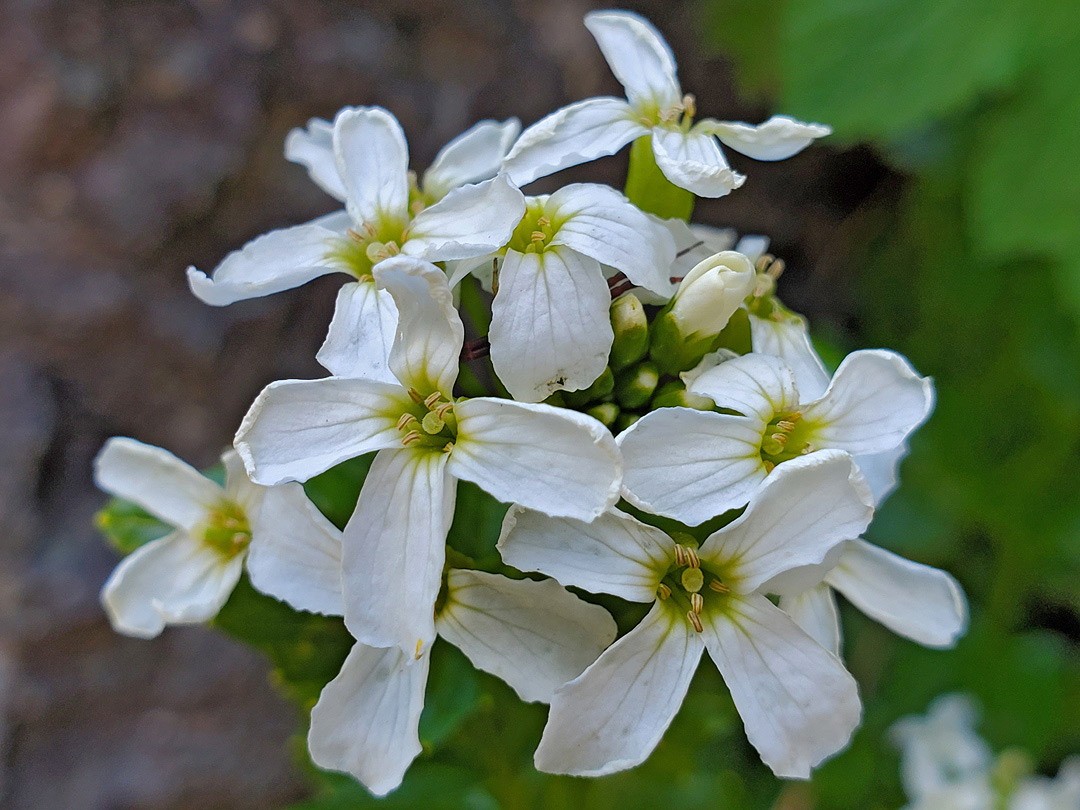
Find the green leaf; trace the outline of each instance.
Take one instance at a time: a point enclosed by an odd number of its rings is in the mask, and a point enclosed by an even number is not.
[[[438,641],[432,650],[431,668],[425,696],[424,708],[420,718],[419,736],[426,748],[437,748],[443,745],[459,726],[479,705],[481,694],[475,669],[464,654],[446,642]]]
[[[154,517],[141,508],[130,502],[119,498],[112,498],[94,517],[95,526],[115,548],[124,554],[128,554],[146,543],[164,536],[172,531],[172,527]]]
[[[401,787],[386,797],[376,799],[359,784],[351,780],[341,779],[335,781],[334,788],[313,799],[290,806],[287,810],[362,810],[366,808],[379,808],[383,810],[498,810],[499,806],[483,786],[478,776],[470,770],[443,764],[418,762],[408,772]]]
[[[332,523],[343,529],[353,512],[361,489],[375,454],[369,453],[346,461],[307,481],[304,485],[305,492],[311,500]]]
[[[459,481],[454,517],[446,542],[454,549],[472,560],[479,566],[490,570],[500,562],[495,546],[508,505],[500,502],[471,482]]]

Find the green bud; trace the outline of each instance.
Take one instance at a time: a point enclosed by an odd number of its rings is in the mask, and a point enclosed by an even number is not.
[[[611,324],[614,334],[614,340],[610,354],[610,365],[616,372],[640,360],[645,354],[648,348],[648,325],[647,316],[639,299],[632,293],[628,293],[613,301],[610,311]]]
[[[619,416],[615,423],[615,427],[618,433],[629,428],[642,417],[638,414],[623,412]]]
[[[604,398],[612,393],[615,383],[614,375],[610,368],[605,368],[599,377],[587,388],[576,391],[562,391],[565,404],[571,407],[581,407],[587,404]]]
[[[651,409],[666,407],[684,407],[707,411],[713,409],[714,403],[706,397],[690,393],[685,390],[685,385],[680,381],[670,381],[659,388],[654,395],[650,404]]]
[[[622,407],[629,409],[639,408],[647,403],[657,387],[659,380],[659,374],[656,367],[653,363],[646,361],[639,365],[626,370],[620,377],[615,388],[615,397]]]
[[[588,409],[586,413],[595,418],[606,426],[611,427],[619,416],[620,412],[619,406],[612,402],[608,402],[599,404]]]

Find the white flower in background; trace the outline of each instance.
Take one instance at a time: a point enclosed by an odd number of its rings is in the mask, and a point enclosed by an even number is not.
[[[517,580],[473,570],[450,569],[446,576],[446,601],[436,609],[435,626],[439,636],[460,649],[476,667],[504,679],[524,701],[550,702],[555,689],[580,674],[616,637],[616,624],[604,609],[581,600],[553,581]],[[376,795],[383,795],[396,788],[413,759],[422,750],[417,731],[428,676],[429,654],[417,661],[397,647],[375,648],[357,643],[349,654],[339,675],[327,684],[312,712],[308,744],[313,761],[323,768],[351,773]]]
[[[1031,776],[1021,782],[1009,799],[1008,810],[1075,810],[1080,807],[1080,756],[1075,755],[1066,759],[1061,765],[1055,779],[1042,776]]]
[[[598,421],[574,411],[495,398],[453,399],[464,330],[444,273],[435,266],[405,256],[382,262],[373,269],[376,282],[392,294],[399,313],[398,333],[387,361],[396,378],[393,384],[376,379],[331,377],[319,380],[273,382],[259,395],[239,429],[235,443],[254,481],[266,484],[307,479],[347,459],[377,450],[344,537],[343,568],[346,625],[358,640],[375,647],[398,646],[410,655],[419,655],[435,637],[433,610],[443,570],[446,535],[453,517],[457,479],[471,480],[500,501],[521,503],[550,514],[591,520],[617,501],[621,480],[619,455],[611,435]]]
[[[841,663],[766,598],[764,585],[789,568],[820,564],[839,543],[864,531],[873,513],[869,495],[849,455],[829,450],[784,465],[753,498],[742,516],[708,537],[699,549],[678,544],[668,534],[615,509],[590,522],[553,518],[514,506],[508,514],[498,546],[506,562],[519,568],[547,573],[565,585],[654,605],[648,616],[574,680],[557,691],[534,763],[541,771],[588,776],[606,775],[641,763],[657,745],[681,705],[703,651],[707,649],[727,683],[749,739],[776,775],[806,779],[813,767],[845,746],[859,721],[860,706],[856,684]]]
[[[626,91],[627,100],[611,97],[590,98],[562,108],[526,129],[505,158],[504,169],[519,186],[548,174],[616,152],[638,137],[651,136],[652,149],[658,167],[671,182],[702,197],[720,197],[739,187],[746,178],[730,169],[716,140],[752,158],[769,161],[787,159],[832,130],[827,126],[803,123],[786,116],[775,116],[758,126],[707,119],[692,124],[696,110],[693,97],[682,93],[676,74],[676,64],[668,45],[649,21],[626,11],[597,11],[585,15],[585,25],[593,35],[613,72]]]
[[[293,130],[287,142],[287,156],[306,165],[316,183],[345,203],[345,210],[299,225],[266,233],[226,257],[210,277],[191,266],[187,275],[193,293],[206,303],[219,306],[296,287],[318,276],[340,272],[355,277],[340,290],[327,339],[318,355],[319,360],[332,374],[394,380],[384,363],[397,321],[392,299],[376,290],[371,272],[376,263],[398,253],[434,262],[469,258],[490,253],[506,243],[524,212],[524,196],[502,176],[494,176],[506,144],[517,131],[517,122],[483,122],[451,143],[437,157],[419,189],[409,171],[407,144],[400,125],[390,113],[378,107],[343,108],[332,123],[312,121],[307,131]]]
[[[123,559],[103,587],[102,602],[117,632],[147,639],[158,635],[167,624],[201,623],[215,617],[239,580],[246,559],[249,576],[255,588],[285,601],[297,609],[330,614],[341,612],[340,577],[331,563],[340,556],[340,533],[309,501],[298,483],[266,488],[250,482],[237,455],[231,450],[222,456],[227,479],[223,488],[167,451],[125,437],[110,438],[95,461],[95,482],[102,490],[132,502],[175,529],[166,536],[143,545]]]

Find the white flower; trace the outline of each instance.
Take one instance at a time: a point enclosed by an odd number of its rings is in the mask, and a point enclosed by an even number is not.
[[[857,686],[842,664],[767,599],[762,588],[770,579],[791,568],[819,564],[837,544],[860,533],[872,518],[871,500],[849,455],[828,451],[793,461],[776,472],[751,501],[743,515],[708,537],[698,549],[679,545],[664,532],[614,509],[591,523],[547,517],[515,506],[507,515],[498,546],[506,562],[521,569],[541,571],[567,585],[653,605],[649,615],[579,676],[557,691],[535,761],[541,771],[597,776],[632,767],[649,756],[680,707],[703,650],[707,650],[722,673],[745,725],[748,738],[777,776],[807,778],[811,768],[846,745],[860,718]]]
[[[224,488],[168,452],[124,437],[110,438],[95,461],[95,481],[101,489],[132,502],[175,528],[172,532],[135,550],[120,563],[103,587],[102,602],[116,631],[128,635],[152,639],[168,624],[201,623],[214,617],[226,601],[240,576],[246,559],[251,582],[259,590],[286,601],[296,609],[322,613],[340,613],[341,607],[339,566],[340,532],[310,503],[297,483],[268,488],[251,483],[234,451],[222,456],[227,476]]]
[[[450,569],[446,579],[446,602],[438,608],[435,623],[439,636],[461,649],[476,667],[504,679],[524,701],[549,702],[556,688],[580,674],[616,637],[615,623],[604,609],[580,600],[553,581],[512,580],[498,575],[470,570]],[[429,657],[426,653],[418,662],[397,647],[373,648],[357,642],[349,654],[339,675],[327,684],[312,712],[308,743],[313,762],[323,768],[351,773],[376,795],[383,795],[400,785],[402,776],[421,748],[417,730],[427,680]]]
[[[566,106],[526,129],[507,155],[503,168],[519,186],[556,171],[614,153],[638,137],[650,136],[656,164],[671,182],[702,197],[720,197],[741,185],[746,178],[730,169],[716,140],[756,160],[780,160],[794,155],[817,138],[830,134],[831,128],[818,124],[806,124],[785,116],[775,116],[759,126],[705,119],[692,126],[695,107],[693,96],[684,96],[677,80],[675,60],[667,44],[649,21],[626,11],[601,11],[588,13],[584,20],[616,77],[625,88],[627,100],[605,97],[588,99]]]
[[[1080,807],[1080,756],[1075,755],[1066,759],[1062,764],[1055,779],[1039,776],[1032,776],[1022,781],[1009,799],[1008,810],[1075,810]]]
[[[687,389],[690,393],[712,399],[717,406],[737,413],[721,413],[667,407],[646,415],[618,437],[627,470],[623,495],[638,507],[694,525],[745,503],[776,467],[796,457],[825,448],[841,449],[857,457],[894,450],[928,416],[933,404],[932,381],[918,375],[900,354],[882,350],[862,350],[845,357],[824,395],[811,400],[801,396],[791,369],[778,357],[754,353],[736,357],[700,373]]]
[[[494,398],[453,399],[464,332],[444,273],[433,265],[403,256],[379,263],[373,272],[376,282],[392,294],[399,313],[398,333],[388,359],[396,383],[372,379],[332,377],[311,381],[292,380],[272,383],[259,395],[239,429],[235,443],[254,481],[266,484],[307,479],[351,457],[377,451],[344,536],[343,573],[346,624],[356,639],[375,647],[397,646],[417,656],[434,638],[433,610],[443,569],[445,537],[453,517],[457,479],[472,481],[501,501],[522,503],[550,514],[591,519],[616,502],[621,482],[621,466],[613,438],[597,420],[573,411]]]
[[[722,251],[702,260],[683,278],[671,302],[670,313],[683,337],[689,340],[699,336],[716,336],[725,327],[732,316],[754,289],[757,274],[753,264],[745,255],[731,251]]]

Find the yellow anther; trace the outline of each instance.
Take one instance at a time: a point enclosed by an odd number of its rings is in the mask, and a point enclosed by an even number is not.
[[[787,434],[780,432],[778,432],[771,435],[770,439],[771,438],[782,446],[786,445],[788,438]]]
[[[426,206],[423,200],[418,199],[413,201],[410,205],[410,209],[411,213],[415,216],[422,212]]]
[[[404,413],[399,419],[396,425],[398,431],[401,431],[405,429],[411,424],[418,421],[416,417],[410,413]]]
[[[700,615],[703,609],[703,596],[699,593],[692,593],[690,596],[691,610],[696,615]]]
[[[421,421],[421,426],[424,431],[431,435],[435,435],[441,432],[445,426],[444,421],[434,412],[428,412]]]
[[[357,242],[362,242],[366,241],[366,238],[356,231],[351,228],[347,230],[347,235],[353,240]]]
[[[550,226],[551,222],[549,217],[545,215],[542,215],[537,219],[536,224],[541,228]]]
[[[687,563],[691,569],[700,569],[700,560],[695,549],[690,547],[686,547],[685,551],[687,559]]]
[[[385,249],[389,256],[399,255],[400,249],[396,242],[391,241],[386,243],[385,244]]]
[[[543,243],[547,239],[546,235],[541,231],[533,231],[530,237],[531,241],[535,244]]]
[[[682,100],[682,106],[686,115],[692,118],[696,113],[696,98],[691,94],[685,94]]]
[[[696,631],[700,633],[703,632],[703,626],[698,615],[691,610],[687,612],[687,617]]]
[[[402,438],[401,443],[404,447],[408,447],[422,440],[422,434],[418,431],[412,430]]]
[[[415,403],[420,404],[424,401],[423,397],[413,388],[409,388],[407,392],[409,396]]]
[[[696,567],[691,567],[683,570],[681,577],[681,582],[683,587],[687,592],[696,593],[701,590],[704,584],[704,576],[700,568]]]
[[[453,410],[453,402],[446,402],[436,408],[434,412],[438,415],[440,419],[446,420],[446,414]]]
[[[715,579],[709,582],[709,588],[714,591],[723,594],[730,593],[730,588],[723,583],[719,579]]]
[[[772,472],[775,467],[774,463],[768,460],[763,460],[763,465],[765,468],[767,474]]]
[[[676,543],[675,548],[675,563],[680,566],[686,565],[686,549],[682,546]]]
[[[423,401],[423,404],[429,409],[434,408],[432,407],[441,400],[441,393],[437,391],[430,393]]]
[[[784,433],[789,433],[794,430],[795,426],[795,422],[788,420],[781,420],[776,423],[778,430]]]
[[[423,644],[422,639],[418,639],[414,655],[414,658],[418,660],[421,657]]]
[[[446,453],[451,453],[454,448],[454,443],[451,441],[449,441],[443,446],[442,451]]]
[[[670,587],[663,583],[658,586],[658,598],[661,600],[665,600],[670,597],[672,592]]]
[[[806,444],[799,453],[802,455],[806,455],[811,453],[815,451],[815,449],[811,444]]]

